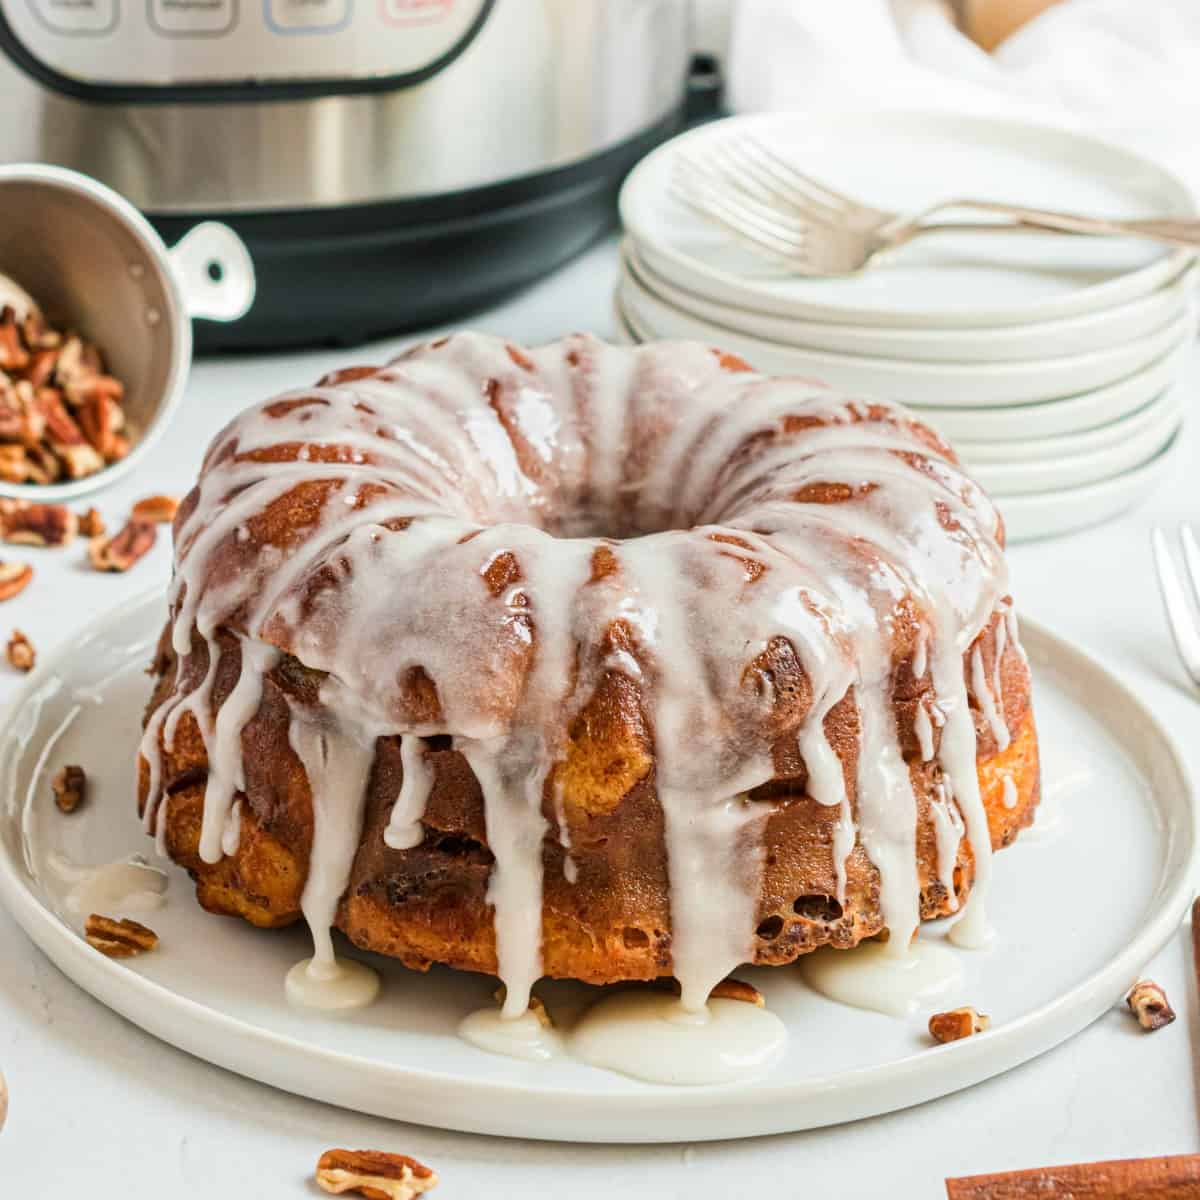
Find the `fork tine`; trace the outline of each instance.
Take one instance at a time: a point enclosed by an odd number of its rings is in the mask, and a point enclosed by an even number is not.
[[[1185,669],[1194,683],[1200,686],[1200,636],[1182,584],[1171,557],[1163,530],[1156,526],[1152,532],[1152,545],[1158,580],[1170,631]],[[1186,558],[1189,530],[1183,535]]]
[[[803,172],[771,146],[757,138],[746,138],[747,144],[758,156],[762,169],[772,171],[778,179],[842,215],[847,215],[856,211],[872,212],[876,211],[847,195],[836,190]]]
[[[723,162],[734,185],[744,188],[751,184],[776,202],[798,211],[807,217],[834,224],[845,220],[849,211],[844,204],[828,202],[823,196],[792,181],[781,180],[776,172],[756,158],[751,148],[741,142],[730,139],[718,146],[723,153]]]
[[[1198,545],[1192,525],[1188,522],[1182,522],[1179,529],[1179,533],[1189,580],[1196,604],[1200,606],[1200,545]]]
[[[805,233],[811,223],[790,214],[769,203],[765,203],[758,197],[741,186],[739,181],[715,174],[705,166],[681,155],[676,158],[676,173],[688,186],[696,188],[706,193],[722,196],[731,208],[736,204],[757,215],[764,223],[797,235]]]

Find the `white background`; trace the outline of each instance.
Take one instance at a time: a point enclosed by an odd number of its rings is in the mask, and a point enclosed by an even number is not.
[[[316,1196],[310,1175],[319,1152],[336,1144],[411,1153],[439,1171],[445,1200],[672,1198],[824,1196],[834,1200],[942,1197],[944,1176],[1053,1163],[1200,1151],[1193,1046],[1200,1047],[1200,1005],[1192,981],[1186,928],[1146,971],[1165,986],[1182,1019],[1151,1036],[1117,1009],[1055,1052],[974,1089],[898,1114],[833,1129],[733,1143],[611,1148],[508,1141],[390,1123],[302,1100],[226,1073],[158,1042],[109,1012],[61,976],[0,910],[0,1064],[12,1092],[8,1124],[0,1136],[0,1196],[5,1200],[217,1200]],[[1195,517],[1200,462],[1194,432],[1189,430],[1180,468],[1147,505],[1109,526],[1011,551],[1017,607],[1085,646],[1135,688],[1180,740],[1194,773],[1200,768],[1200,709],[1177,664],[1161,615],[1148,543],[1151,524]],[[386,360],[407,338],[355,350],[202,361],[194,371],[183,408],[148,464],[95,501],[114,526],[142,494],[187,491],[210,435],[240,407],[286,387],[308,383],[333,366]],[[0,642],[15,624],[45,653],[89,619],[169,576],[169,538],[163,536],[150,556],[125,576],[91,573],[80,542],[65,551],[5,550],[35,563],[36,579],[24,595],[0,608]],[[610,241],[509,304],[476,317],[470,325],[529,343],[581,328],[612,336],[610,297],[616,274],[615,244]],[[20,678],[0,663],[0,702],[13,695]],[[1046,912],[1046,938],[1055,937],[1055,913]]]

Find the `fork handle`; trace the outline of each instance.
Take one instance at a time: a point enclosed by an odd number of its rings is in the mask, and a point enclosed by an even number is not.
[[[1083,234],[1106,236],[1133,236],[1147,238],[1186,248],[1200,248],[1200,220],[1183,218],[1121,220],[1088,217],[1051,210],[1027,208],[994,202],[967,199],[938,204],[936,212],[951,207],[1004,215],[1031,227]]]

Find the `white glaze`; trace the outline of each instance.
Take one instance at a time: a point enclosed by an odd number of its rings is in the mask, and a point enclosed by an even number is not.
[[[124,913],[153,911],[164,904],[168,880],[165,871],[150,864],[140,855],[133,855],[113,862],[90,867],[84,867],[71,862],[60,854],[51,854],[47,861],[52,871],[69,887],[64,902],[68,912],[85,917],[93,913],[114,916]]]
[[[313,958],[307,958],[295,964],[285,976],[285,993],[290,1004],[300,1007],[324,1011],[347,1011],[369,1006],[377,998],[381,985],[378,973],[364,964],[352,959],[336,958],[329,962],[323,962]]]
[[[787,1042],[787,1029],[776,1015],[749,1002],[715,998],[697,1010],[687,1009],[676,996],[652,989],[637,988],[612,992],[584,1013],[568,1037],[568,1049],[573,1056],[589,1064],[650,1082],[673,1085],[720,1084],[755,1078],[765,1073],[781,1057]]]
[[[1003,803],[1006,808],[1010,810],[1015,808],[1019,799],[1019,793],[1015,782],[1010,774],[1005,774],[1003,781]]]
[[[317,712],[293,709],[289,739],[309,778],[317,826],[303,905],[320,963],[333,961],[329,930],[350,877],[377,738],[400,736],[404,778],[383,838],[398,853],[417,844],[432,781],[418,738],[448,733],[480,781],[494,866],[489,886],[507,1018],[522,1012],[541,967],[542,840],[570,835],[547,820],[543,793],[569,726],[608,669],[637,679],[650,715],[671,885],[673,964],[685,1008],[698,1013],[713,985],[752,955],[764,825],[772,806],[744,796],[774,774],[767,729],[776,691],[745,687],[747,667],[776,637],[790,641],[812,686],[812,706],[795,731],[815,800],[839,809],[832,850],[840,900],[845,898],[845,859],[860,841],[880,873],[881,909],[897,956],[919,924],[915,795],[894,722],[891,623],[897,601],[908,598],[922,615],[912,671],[934,685],[917,739],[926,758],[936,755],[944,789],[935,817],[943,882],[965,833],[975,857],[975,883],[963,928],[981,924],[991,849],[976,773],[976,742],[962,667],[999,743],[1005,737],[998,670],[987,676],[976,640],[1000,609],[1005,639],[1018,648],[994,510],[980,491],[918,432],[900,407],[846,400],[817,384],[724,371],[710,349],[689,342],[620,350],[582,336],[523,353],[495,338],[466,334],[414,350],[371,377],[290,394],[238,417],[210,447],[195,506],[178,531],[170,642],[185,664],[199,637],[210,665],[197,686],[179,689],[152,714],[141,747],[151,766],[147,826],[162,835],[160,738],[170,742],[183,712],[192,712],[210,753],[201,851],[208,862],[236,848],[244,773],[240,734],[261,703],[264,679],[285,652],[326,675]],[[327,489],[305,536],[285,549],[260,541],[254,518],[301,486]],[[843,763],[827,741],[824,718],[852,689],[861,731],[855,824]],[[241,677],[212,722],[208,713],[223,629],[240,638]],[[435,687],[440,712],[416,721],[396,683],[418,667]],[[604,632],[618,619],[634,632],[635,648],[599,654]],[[808,486],[845,486],[854,499],[832,504],[797,499]],[[286,445],[300,448],[282,461],[255,462],[246,455]],[[610,552],[618,570],[591,578],[599,549]],[[490,582],[507,561],[517,564],[499,591]],[[943,513],[967,536],[948,535]]]
[[[506,1017],[498,1007],[488,1007],[471,1012],[458,1025],[458,1034],[464,1040],[488,1052],[521,1059],[540,1062],[559,1057],[563,1054],[562,1037],[532,1009],[528,1008],[512,1017]]]
[[[854,1007],[876,1011],[893,1016],[903,1016],[942,998],[961,986],[963,975],[961,965],[954,953],[936,944],[918,939],[898,952],[886,943],[868,941],[847,952],[825,948],[803,956],[799,961],[801,975],[809,986],[828,998]]]

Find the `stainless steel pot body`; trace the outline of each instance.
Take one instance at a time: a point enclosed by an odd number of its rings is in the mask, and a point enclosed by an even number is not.
[[[333,208],[458,193],[559,168],[600,154],[656,126],[681,106],[689,55],[688,0],[0,0],[0,90],[8,117],[0,130],[0,161],[39,161],[71,167],[95,176],[153,215],[228,213]]]

